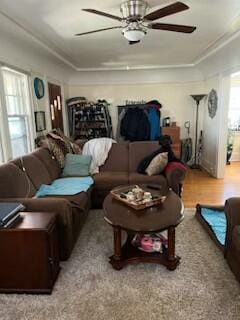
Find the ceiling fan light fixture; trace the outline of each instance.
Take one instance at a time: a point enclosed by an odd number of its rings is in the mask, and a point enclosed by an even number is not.
[[[120,10],[124,19],[128,19],[132,17],[139,18],[144,17],[149,6],[148,7],[148,3],[142,0],[129,0],[124,2],[123,2],[120,7]]]
[[[123,33],[124,37],[129,41],[139,41],[143,39],[146,34],[146,31],[142,29],[133,29],[128,28],[124,29],[122,33]]]

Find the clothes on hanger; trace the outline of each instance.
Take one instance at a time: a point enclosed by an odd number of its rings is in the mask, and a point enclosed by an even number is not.
[[[160,135],[160,121],[159,110],[158,110],[154,107],[150,107],[148,110],[148,117],[150,125],[150,140],[154,141],[159,139]]]
[[[142,109],[138,108],[139,107],[136,107],[132,108],[128,108],[121,122],[120,132],[121,136],[125,137],[125,140],[134,141],[142,141],[149,140],[150,134],[150,124],[147,116]]]
[[[122,109],[122,110],[119,115],[118,120],[116,135],[116,138],[119,143],[121,141],[124,140],[124,137],[121,136],[121,127],[122,119],[123,119],[126,112],[126,109]]]

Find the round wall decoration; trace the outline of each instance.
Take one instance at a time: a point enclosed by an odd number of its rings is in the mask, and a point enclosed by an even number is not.
[[[42,79],[36,77],[34,80],[34,88],[35,94],[38,99],[41,99],[44,95],[44,84],[43,80],[40,80]]]
[[[208,101],[208,108],[209,116],[212,118],[214,118],[216,114],[218,103],[218,98],[216,90],[212,89],[210,93],[209,92]]]

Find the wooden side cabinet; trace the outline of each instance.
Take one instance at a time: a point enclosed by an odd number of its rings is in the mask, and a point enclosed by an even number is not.
[[[59,263],[59,256],[56,223],[56,216],[54,213],[38,212],[24,212],[21,219],[13,228],[5,229],[0,229],[0,254],[1,258],[0,271],[0,292],[11,293],[51,293],[56,279],[60,270]]]
[[[171,137],[172,141],[172,149],[176,157],[180,158],[181,150],[180,132],[180,127],[174,126],[171,126],[167,127],[162,127],[162,134],[164,135],[168,135]]]

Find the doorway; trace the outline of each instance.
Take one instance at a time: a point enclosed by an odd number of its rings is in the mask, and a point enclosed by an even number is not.
[[[51,120],[52,129],[59,129],[63,132],[64,132],[63,119],[62,106],[62,102],[61,87],[58,85],[50,83],[48,83],[49,97],[49,104],[50,108]]]
[[[231,83],[230,94],[228,114],[228,126],[227,147],[227,165],[235,164],[233,165],[240,168],[240,73],[231,77]]]

